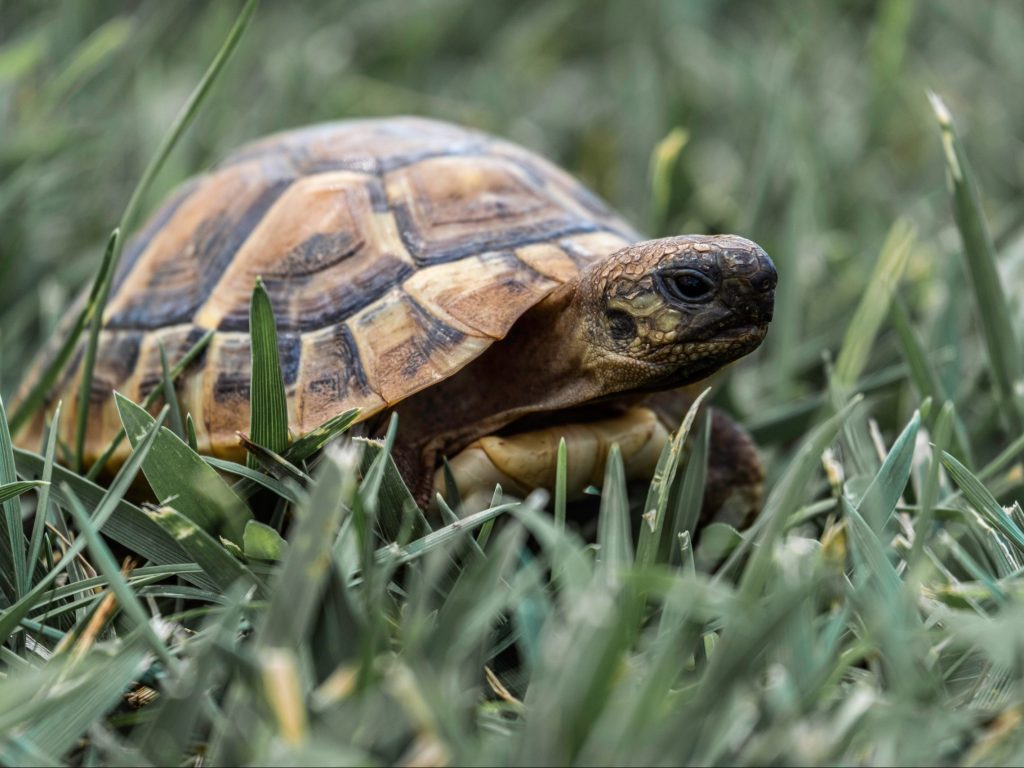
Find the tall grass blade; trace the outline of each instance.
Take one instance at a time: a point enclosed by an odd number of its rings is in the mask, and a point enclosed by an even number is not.
[[[662,232],[666,224],[672,188],[672,175],[677,167],[679,155],[689,140],[688,132],[680,127],[675,127],[656,145],[650,160],[652,231],[656,233]]]
[[[250,304],[251,367],[252,373],[251,389],[250,440],[280,455],[289,445],[287,404],[278,348],[275,318],[269,297],[261,279],[257,278]],[[247,458],[247,465],[252,469],[258,468],[260,462],[250,454]]]
[[[53,416],[47,438],[46,450],[41,481],[43,485],[38,498],[29,545],[29,553],[26,560],[25,583],[30,584],[33,571],[41,553],[50,505],[50,485],[52,477],[58,429],[56,427],[59,422],[62,404],[58,403]]]
[[[623,460],[618,444],[612,444],[608,454],[599,510],[597,542],[599,546],[599,560],[606,573],[612,574],[621,568],[631,566],[634,550],[632,541],[629,500],[627,490]]]
[[[185,441],[187,438],[180,407],[176,393],[173,380],[164,345],[161,340],[158,344],[161,367],[162,380],[161,385],[164,395],[164,401],[169,409],[168,421],[170,430]]]
[[[76,413],[76,420],[73,468],[78,472],[82,471],[85,440],[91,403],[95,364],[107,295],[112,277],[120,252],[121,230],[116,227],[109,237],[98,277],[99,289],[93,301],[92,296],[86,308],[89,318],[89,333],[82,362]]]
[[[834,378],[843,395],[848,396],[864,369],[875,339],[888,312],[893,295],[907,264],[916,236],[913,226],[906,220],[900,219],[893,224],[883,244],[877,263],[856,310],[849,324],[836,362]]]
[[[154,510],[145,510],[148,517],[172,537],[220,590],[226,592],[239,581],[247,587],[257,586],[263,591],[262,584],[249,569],[238,560],[219,542],[194,521],[171,506],[166,505]],[[244,546],[244,531],[238,545]]]
[[[559,441],[556,457],[556,471],[553,506],[553,513],[556,529],[564,532],[567,516],[567,485],[568,467],[567,446],[564,436]]]
[[[891,310],[891,317],[913,380],[920,394],[936,403],[943,403],[950,399],[924,347],[913,328],[908,311],[901,297],[897,295],[892,303]],[[970,450],[970,442],[966,428],[958,414],[953,411],[953,427],[954,453],[969,466],[973,465]]]
[[[955,417],[952,403],[947,401],[943,405],[936,420],[933,435],[933,445],[930,462],[919,502],[919,509],[914,528],[914,538],[908,562],[911,573],[915,573],[922,560],[925,543],[930,536],[939,489],[939,475],[942,464],[941,458],[950,439]]]
[[[712,414],[708,409],[704,414],[693,441],[692,449],[686,460],[682,475],[677,480],[670,507],[672,512],[671,523],[668,530],[669,535],[664,543],[669,546],[669,562],[678,562],[677,554],[681,551],[674,546],[685,537],[688,542],[692,541],[697,531],[702,510],[708,468]],[[693,554],[691,547],[690,558]]]
[[[668,551],[663,533],[669,504],[670,492],[673,486],[684,446],[697,413],[711,388],[706,388],[693,402],[687,412],[679,428],[663,450],[651,481],[643,511],[643,523],[640,527],[637,549],[636,560],[639,565],[652,565],[659,551]],[[673,536],[670,530],[669,537]]]
[[[954,217],[961,237],[964,258],[983,332],[994,381],[1009,422],[1017,432],[1024,429],[1024,416],[1019,395],[1022,377],[1021,349],[1011,321],[1011,313],[998,269],[996,251],[982,207],[979,190],[948,108],[937,94],[929,91],[929,99],[941,132],[947,167],[947,180],[950,188]]]
[[[117,653],[93,653],[79,663],[53,661],[45,670],[35,669],[17,682],[32,686],[35,699],[46,704],[38,709],[23,705],[0,717],[0,728],[9,738],[0,738],[5,748],[10,746],[8,739],[17,734],[18,740],[31,754],[66,755],[94,726],[99,716],[117,708],[125,691],[144,670],[148,655],[145,643],[130,637],[126,642],[118,644]],[[39,764],[27,762],[22,759],[17,761],[18,765]],[[52,765],[61,763],[43,762]]]
[[[18,497],[19,493],[13,493],[0,504],[0,554],[2,558],[0,565],[0,577],[8,602],[14,602],[26,592],[26,544],[21,519],[21,507]],[[13,487],[17,480],[17,475],[13,452],[13,447],[2,399],[0,399],[0,490],[5,486]]]
[[[258,642],[265,648],[279,647],[298,650],[306,637],[331,564],[331,553],[337,533],[347,512],[351,508],[358,485],[357,476],[361,450],[351,443],[342,450],[328,452],[323,461],[308,505],[296,518],[288,536],[289,546],[272,587],[270,602],[258,634]]]
[[[770,561],[773,544],[784,530],[788,513],[798,508],[801,495],[805,493],[808,482],[819,465],[821,454],[833,441],[852,411],[861,401],[861,396],[855,396],[841,410],[815,429],[801,444],[797,453],[790,462],[785,472],[769,495],[763,511],[754,526],[757,535],[748,536],[740,546],[736,548],[715,576],[716,582],[724,579],[748,551],[753,542],[759,543],[740,579],[740,591],[746,600],[754,602],[764,587],[770,572]]]
[[[881,467],[860,499],[857,504],[857,510],[864,520],[868,522],[875,533],[880,536],[893,513],[910,477],[914,447],[921,420],[920,412],[916,410],[910,421],[894,443]]]

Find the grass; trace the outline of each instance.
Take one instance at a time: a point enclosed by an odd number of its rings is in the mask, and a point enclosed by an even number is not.
[[[0,5],[0,391],[6,404],[39,345],[69,338],[54,326],[74,290],[95,286],[71,332],[83,335],[98,313],[124,234],[176,183],[243,141],[277,128],[345,116],[414,112],[481,126],[552,156],[653,233],[736,230],[761,242],[780,266],[778,310],[765,347],[732,369],[710,394],[756,433],[768,467],[766,507],[749,529],[693,528],[707,453],[705,420],[689,418],[647,487],[626,487],[617,451],[610,451],[591,543],[568,521],[562,485],[519,502],[496,491],[491,508],[463,518],[423,519],[389,458],[395,424],[383,446],[350,437],[351,412],[290,443],[284,430],[269,308],[254,291],[259,400],[247,466],[198,456],[189,445],[189,414],[118,402],[132,454],[107,487],[57,463],[54,438],[34,452],[12,447],[6,426],[27,416],[0,409],[0,763],[35,764],[1002,764],[1022,761],[1024,566],[1020,416],[1024,216],[1020,216],[1023,105],[1004,95],[1022,90],[1024,16],[1013,2],[752,3],[408,3],[382,0],[344,4],[207,4],[182,15],[167,4]],[[145,482],[162,504],[138,505],[125,494]],[[183,367],[170,358],[152,407]]]

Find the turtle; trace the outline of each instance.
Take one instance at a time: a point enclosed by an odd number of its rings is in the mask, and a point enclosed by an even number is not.
[[[343,120],[281,132],[248,144],[174,191],[125,247],[104,313],[92,384],[84,459],[94,463],[120,427],[112,391],[139,402],[162,383],[161,348],[173,364],[210,329],[213,339],[175,382],[182,413],[191,413],[199,451],[236,462],[246,455],[237,435],[249,429],[250,364],[249,304],[255,280],[261,278],[274,309],[290,428],[298,436],[352,407],[368,436],[380,435],[391,414],[399,414],[394,460],[421,505],[441,486],[440,461],[447,456],[463,499],[503,483],[506,491],[523,493],[550,482],[558,438],[567,438],[571,484],[577,493],[600,477],[608,445],[619,443],[629,476],[648,478],[686,396],[654,395],[698,382],[759,346],[771,321],[777,277],[771,258],[755,243],[737,235],[681,235],[648,240],[573,177],[532,151],[475,129],[418,117]],[[724,473],[720,488],[755,486],[761,473],[750,438],[721,414],[713,422],[713,468]],[[58,433],[68,440],[75,423],[82,354],[81,347],[48,398],[64,401]],[[44,419],[40,414],[18,437],[19,444],[38,447]],[[34,368],[40,371],[60,340],[59,333]],[[125,461],[124,445],[109,466]]]

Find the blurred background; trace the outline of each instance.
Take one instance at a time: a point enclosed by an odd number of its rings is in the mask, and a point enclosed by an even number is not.
[[[889,229],[902,216],[918,231],[901,291],[939,376],[973,433],[994,424],[992,399],[975,396],[988,388],[984,354],[971,303],[954,300],[964,292],[965,276],[948,196],[940,135],[925,92],[935,90],[952,110],[976,174],[1015,308],[1024,273],[1024,7],[1016,0],[720,2],[716,0],[551,1],[405,0],[264,2],[202,112],[171,157],[143,206],[147,212],[174,186],[240,144],[271,131],[337,118],[410,113],[460,122],[505,136],[547,156],[574,173],[648,233],[733,232],[754,238],[773,255],[781,275],[776,318],[764,348],[734,369],[719,395],[769,448],[786,445],[816,414],[825,382],[823,353],[837,350]],[[107,237],[161,137],[219,47],[241,5],[237,2],[0,2],[0,392],[8,401],[25,366],[75,292],[95,275]],[[894,334],[884,329],[873,348],[865,381],[884,430],[892,431],[920,399],[908,379]]]

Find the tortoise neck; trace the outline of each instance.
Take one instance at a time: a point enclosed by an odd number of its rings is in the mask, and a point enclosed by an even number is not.
[[[489,434],[530,413],[566,409],[609,394],[591,363],[582,308],[575,298],[575,281],[561,286],[532,308],[517,321],[506,338],[495,343],[479,357],[453,376],[402,401],[395,408],[399,416],[399,440],[422,447],[430,445],[446,453],[456,451],[478,437]]]

